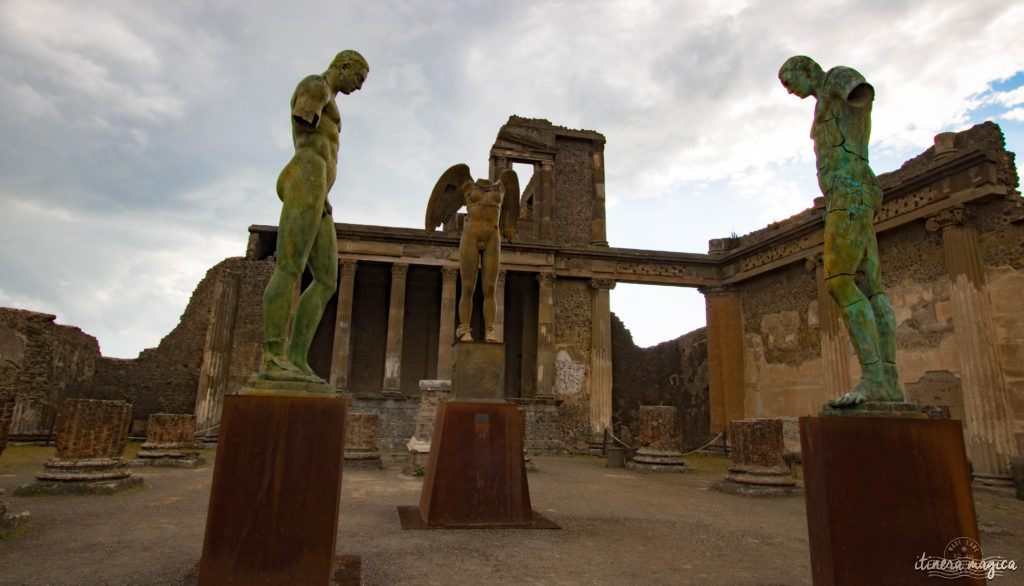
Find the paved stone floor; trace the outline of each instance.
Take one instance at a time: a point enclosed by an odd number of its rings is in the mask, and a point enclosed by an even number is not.
[[[708,488],[723,475],[727,462],[718,458],[687,456],[696,473],[648,474],[604,467],[604,460],[593,457],[535,457],[536,470],[528,475],[534,508],[563,527],[559,530],[402,531],[395,507],[417,504],[422,479],[403,476],[397,469],[345,471],[337,552],[362,556],[363,584],[753,584],[810,584],[809,558],[803,496],[762,499],[724,494]],[[196,579],[194,564],[200,556],[212,466],[198,469],[136,468],[146,487],[116,496],[14,498],[9,495],[52,455],[52,448],[12,444],[0,457],[0,486],[12,512],[31,511],[31,525],[0,541],[0,584],[193,584]],[[1024,566],[1024,502],[979,491],[976,495],[984,554],[1014,558]],[[1023,569],[992,581],[996,585],[1024,584]]]

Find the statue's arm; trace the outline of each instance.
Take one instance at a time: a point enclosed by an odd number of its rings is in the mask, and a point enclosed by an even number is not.
[[[326,80],[322,76],[316,75],[311,75],[302,80],[298,85],[292,98],[291,109],[292,116],[295,123],[311,127],[317,127],[321,113],[330,100],[331,96],[329,87]]]
[[[854,107],[862,107],[870,105],[874,98],[874,89],[858,71],[848,67],[838,66],[828,72],[827,89]]]

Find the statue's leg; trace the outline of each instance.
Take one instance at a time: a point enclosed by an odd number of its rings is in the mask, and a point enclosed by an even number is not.
[[[338,261],[336,233],[331,215],[323,215],[307,261],[313,280],[300,297],[296,307],[294,322],[287,352],[288,360],[310,376],[319,378],[308,365],[307,357],[313,336],[322,318],[325,307],[337,288]]]
[[[459,325],[456,331],[456,338],[461,341],[472,341],[471,324],[473,299],[478,271],[479,257],[479,252],[476,246],[470,246],[464,232],[463,241],[460,246],[460,269],[461,291],[459,303]]]
[[[905,402],[905,397],[899,382],[895,359],[895,331],[896,327],[894,313],[881,285],[880,266],[877,248],[877,239],[872,228],[866,252],[857,279],[857,286],[867,297],[874,313],[878,342],[878,350],[882,363],[886,390],[889,400],[895,402]]]
[[[823,258],[826,275],[826,288],[837,303],[860,363],[862,372],[861,379],[851,392],[838,399],[830,400],[830,404],[837,407],[849,407],[865,401],[885,401],[888,397],[885,386],[874,313],[871,303],[856,284],[854,276],[867,249],[864,240],[864,231],[859,229],[864,219],[843,210],[830,212],[825,219],[825,248]]]
[[[269,380],[309,381],[308,375],[286,358],[286,347],[288,323],[294,291],[303,271],[309,251],[314,241],[322,210],[323,195],[310,194],[298,177],[311,177],[310,182],[315,184],[318,176],[321,183],[325,182],[324,162],[314,157],[305,157],[297,153],[282,172],[278,184],[278,191],[283,203],[278,229],[275,269],[263,294],[264,330],[263,359],[257,378]]]
[[[496,311],[496,301],[495,297],[497,277],[500,259],[500,243],[495,233],[495,237],[483,252],[482,257],[482,272],[481,277],[483,297],[483,314],[485,325],[485,340],[491,342],[499,341],[493,327]]]

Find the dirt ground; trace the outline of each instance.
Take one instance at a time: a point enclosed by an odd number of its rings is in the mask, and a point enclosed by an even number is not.
[[[417,504],[422,479],[402,475],[397,468],[345,471],[337,553],[361,555],[363,584],[725,584],[729,585],[810,584],[810,568],[803,496],[752,498],[725,494],[709,489],[723,474],[728,462],[714,457],[687,456],[694,473],[647,474],[605,467],[605,461],[595,457],[545,456],[532,458],[537,469],[528,475],[534,509],[562,526],[561,530],[506,530],[402,531],[395,507]],[[0,541],[0,584],[195,584],[195,565],[201,551],[214,452],[205,453],[211,464],[200,469],[134,468],[146,480],[143,488],[113,496],[12,498],[13,489],[28,481],[54,449],[39,446],[10,445],[0,458],[0,488],[11,512],[31,511],[31,524]],[[1012,558],[1024,566],[1024,502],[1009,497],[975,491],[984,554]],[[1024,584],[1024,568],[993,580],[996,585]]]

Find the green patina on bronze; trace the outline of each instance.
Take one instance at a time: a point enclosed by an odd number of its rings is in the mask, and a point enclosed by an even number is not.
[[[258,375],[259,380],[325,383],[308,365],[307,356],[314,332],[337,285],[338,251],[331,206],[327,198],[336,176],[341,120],[335,98],[338,92],[348,94],[361,88],[369,70],[368,64],[358,52],[347,50],[339,53],[323,74],[310,75],[299,83],[291,99],[291,121],[295,154],[278,177],[277,194],[283,203],[278,230],[276,252],[276,268],[263,294],[264,330],[263,359]],[[306,267],[314,279],[299,297],[290,333],[288,327],[294,291]]]
[[[825,199],[824,265],[827,290],[838,305],[861,365],[861,379],[852,391],[840,398],[828,401],[832,407],[847,408],[866,402],[904,402],[904,396],[899,384],[895,361],[895,321],[893,311],[882,289],[877,243],[873,221],[882,203],[882,189],[869,165],[868,150],[874,89],[857,70],[841,66],[825,71],[808,56],[797,56],[789,58],[779,71],[779,79],[789,92],[801,98],[815,96],[816,104],[811,132],[816,157],[818,182]]]

